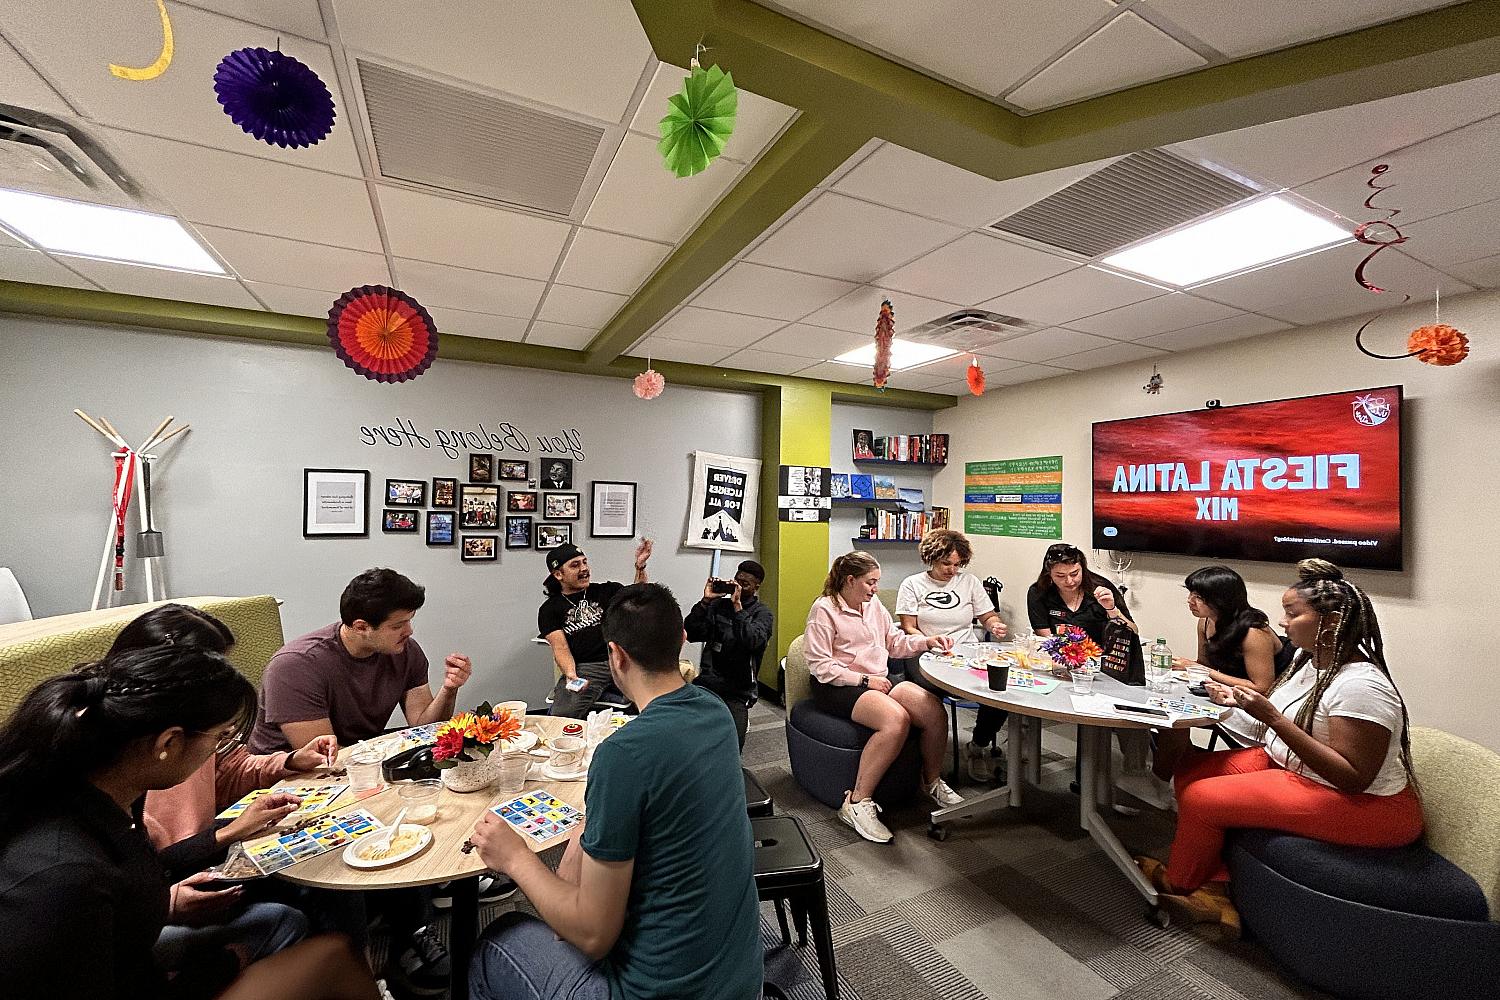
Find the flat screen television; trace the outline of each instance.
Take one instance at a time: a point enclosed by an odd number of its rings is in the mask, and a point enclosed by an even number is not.
[[[1092,427],[1093,546],[1102,549],[1175,553],[1211,558],[1292,562],[1309,557],[1322,557],[1346,567],[1402,569],[1401,385],[1094,423]]]

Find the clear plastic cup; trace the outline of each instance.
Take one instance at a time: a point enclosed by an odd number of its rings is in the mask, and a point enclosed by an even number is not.
[[[420,779],[402,783],[398,787],[398,795],[408,810],[404,822],[425,825],[432,823],[438,818],[442,783],[440,779]]]
[[[379,788],[383,785],[382,767],[385,757],[382,749],[375,747],[361,747],[352,751],[348,759],[347,768],[351,792],[357,794]]]
[[[527,778],[531,762],[531,756],[525,752],[515,752],[503,753],[496,751],[498,759],[494,768],[496,775],[494,786],[496,793],[503,795],[514,795],[521,791]]]
[[[1085,667],[1076,667],[1071,670],[1072,686],[1073,694],[1088,695],[1092,693],[1095,678],[1099,671]]]

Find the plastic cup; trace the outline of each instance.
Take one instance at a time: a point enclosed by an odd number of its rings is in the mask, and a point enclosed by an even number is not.
[[[382,784],[382,766],[385,754],[381,748],[365,746],[352,751],[348,760],[347,768],[351,792],[357,794],[380,788]]]
[[[1095,678],[1097,674],[1096,670],[1076,666],[1071,672],[1073,694],[1088,695],[1092,693]]]
[[[408,811],[404,821],[416,824],[427,825],[434,821],[438,816],[442,782],[438,779],[421,779],[402,783],[398,787],[398,794]]]
[[[1200,685],[1206,683],[1210,678],[1210,673],[1209,668],[1200,664],[1195,664],[1188,667],[1186,671],[1187,675],[1187,681],[1190,686]]]
[[[527,778],[531,761],[529,754],[522,752],[501,753],[497,750],[498,761],[495,767],[496,776],[494,784],[497,793],[503,795],[515,795],[521,791]]]

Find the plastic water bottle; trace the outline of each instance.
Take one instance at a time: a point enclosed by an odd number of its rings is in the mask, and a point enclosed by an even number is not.
[[[1174,657],[1164,637],[1158,637],[1148,650],[1146,678],[1150,692],[1162,694],[1170,693]]]

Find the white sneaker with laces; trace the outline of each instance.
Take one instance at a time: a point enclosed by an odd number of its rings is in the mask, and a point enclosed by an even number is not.
[[[926,793],[940,807],[950,807],[960,805],[965,801],[962,797],[958,794],[939,777],[933,784],[926,789]]]
[[[877,814],[883,810],[873,799],[867,798],[857,802],[851,801],[850,794],[846,793],[845,801],[838,811],[839,819],[858,833],[864,839],[878,843],[888,843],[893,840],[893,834],[879,819]]]

